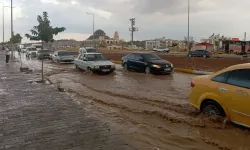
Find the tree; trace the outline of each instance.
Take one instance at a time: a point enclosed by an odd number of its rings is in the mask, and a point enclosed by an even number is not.
[[[38,25],[33,27],[34,28],[30,30],[31,34],[25,34],[26,37],[31,40],[39,41],[46,42],[44,43],[52,42],[54,41],[53,36],[56,35],[61,32],[65,31],[67,29],[64,27],[57,27],[53,28],[50,24],[49,17],[48,19],[48,14],[47,12],[43,12],[43,16],[38,15],[37,20],[39,24]]]
[[[42,41],[42,46],[43,48],[43,43],[53,42],[54,41],[53,37],[59,33],[64,31],[67,29],[64,27],[57,27],[53,28],[50,24],[50,19],[49,21],[48,13],[44,11],[42,16],[38,15],[37,19],[38,23],[38,25],[33,27],[34,28],[30,30],[31,34],[25,34],[25,35],[28,39],[38,41]],[[42,60],[42,82],[44,81],[43,70],[43,57]]]
[[[189,37],[189,40],[188,37],[184,37],[184,43],[186,44],[188,51],[189,52],[192,48],[194,44],[194,38],[193,37]]]
[[[13,44],[20,43],[21,43],[22,37],[19,33],[15,35],[11,38],[10,37],[10,41],[9,42]]]

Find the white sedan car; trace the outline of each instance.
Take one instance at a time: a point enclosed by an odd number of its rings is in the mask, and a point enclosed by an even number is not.
[[[60,51],[55,51],[53,55],[51,57],[53,58],[51,58],[53,62],[60,63],[73,63],[75,58],[74,57],[71,52],[66,51],[62,50]]]
[[[171,50],[169,48],[154,48],[153,50],[157,52],[165,52],[167,53]]]
[[[77,69],[80,68],[78,69],[88,70],[94,72],[111,73],[116,69],[115,66],[115,64],[105,58],[102,54],[98,53],[83,53],[79,55],[77,59],[75,59],[74,63]]]

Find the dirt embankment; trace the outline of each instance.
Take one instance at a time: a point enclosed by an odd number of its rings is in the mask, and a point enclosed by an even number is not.
[[[210,59],[204,58],[193,58],[181,57],[175,56],[163,55],[162,58],[167,60],[174,64],[175,67],[178,68],[183,68],[199,70],[204,71],[217,71],[230,66],[233,65],[244,63],[249,63],[250,61],[248,60],[244,60],[232,58],[208,58]],[[121,59],[125,54],[114,53],[114,54],[107,53],[105,54],[104,52],[105,57],[115,61],[121,61]]]

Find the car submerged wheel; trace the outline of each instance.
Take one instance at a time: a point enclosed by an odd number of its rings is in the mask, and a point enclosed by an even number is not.
[[[150,66],[149,68],[148,65],[145,69],[145,73],[148,74],[152,73],[151,72]]]
[[[203,54],[203,58],[206,58],[208,56],[204,55]]]
[[[124,70],[128,71],[128,66],[125,62],[123,65]]]
[[[203,114],[208,115],[206,116],[217,117],[219,116],[224,117],[225,115],[225,114],[222,107],[218,104],[216,102],[210,101],[209,102],[205,102],[202,107],[202,110],[201,110]]]

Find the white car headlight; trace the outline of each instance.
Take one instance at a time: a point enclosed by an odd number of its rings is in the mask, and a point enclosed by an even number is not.
[[[152,65],[152,67],[157,68],[161,68],[161,66],[159,65]]]

